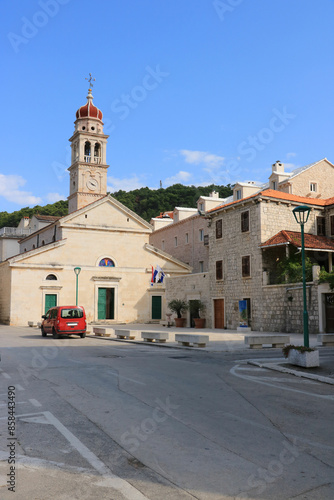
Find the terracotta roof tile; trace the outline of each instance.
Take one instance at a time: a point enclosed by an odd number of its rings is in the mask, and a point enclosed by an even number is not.
[[[225,208],[244,201],[252,199],[256,197],[265,197],[295,202],[305,205],[321,206],[325,206],[334,204],[334,197],[327,199],[318,199],[300,196],[295,195],[275,190],[270,189],[266,189],[244,198],[225,204],[219,206],[212,209],[208,210],[208,213],[216,211],[220,209]]]
[[[277,246],[283,245],[290,244],[298,248],[302,247],[301,246],[301,232],[283,230],[278,233],[259,246],[263,248],[264,247]],[[305,247],[306,249],[323,250],[329,250],[334,251],[334,240],[325,236],[321,236],[305,233],[304,237]]]

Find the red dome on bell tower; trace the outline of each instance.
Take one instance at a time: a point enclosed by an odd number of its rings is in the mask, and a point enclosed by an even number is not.
[[[102,121],[103,116],[102,111],[97,108],[93,103],[92,89],[89,89],[88,92],[87,99],[87,103],[79,108],[76,113],[76,117],[77,119],[82,118],[94,118],[98,119]]]

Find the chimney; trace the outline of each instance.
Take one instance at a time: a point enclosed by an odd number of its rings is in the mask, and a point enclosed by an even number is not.
[[[272,166],[272,170],[273,174],[275,172],[280,173],[284,173],[284,164],[282,162],[278,161],[276,161]]]
[[[209,197],[216,199],[220,198],[219,197],[219,193],[215,191],[211,191],[213,192],[209,193]]]

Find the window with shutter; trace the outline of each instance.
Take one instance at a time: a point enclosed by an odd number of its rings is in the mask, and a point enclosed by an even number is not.
[[[222,280],[223,278],[223,262],[221,259],[220,261],[216,261],[216,280]]]
[[[242,277],[250,277],[250,256],[243,256],[242,259]]]
[[[246,211],[241,213],[241,231],[244,232],[248,232],[249,230],[249,211]]]
[[[216,221],[216,239],[218,239],[222,238],[222,219]]]

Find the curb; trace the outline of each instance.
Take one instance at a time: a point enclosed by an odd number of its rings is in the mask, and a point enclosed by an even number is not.
[[[272,363],[262,363],[255,361],[248,361],[248,364],[271,370],[294,375],[300,377],[309,379],[323,383],[328,383],[326,384],[334,385],[334,379],[327,377],[322,376],[295,370],[280,366],[280,365]]]

